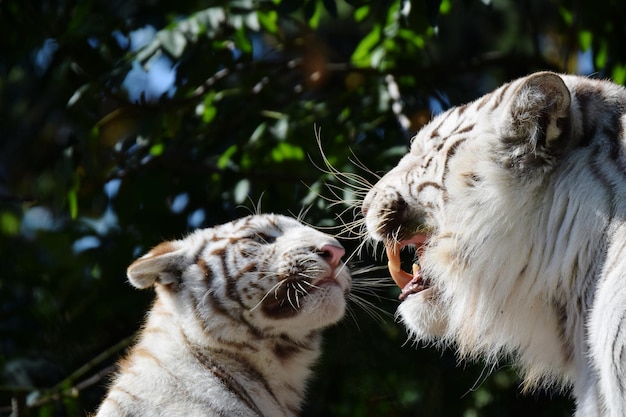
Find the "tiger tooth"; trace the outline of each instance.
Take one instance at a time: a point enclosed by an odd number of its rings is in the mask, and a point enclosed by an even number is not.
[[[402,289],[412,280],[413,276],[399,268],[395,267],[395,266],[391,261],[387,263],[391,276],[396,284]]]
[[[397,285],[402,289],[412,280],[413,276],[406,272],[401,269],[400,258],[400,244],[395,244],[391,245],[386,245],[386,252],[388,259],[388,268],[392,278]]]

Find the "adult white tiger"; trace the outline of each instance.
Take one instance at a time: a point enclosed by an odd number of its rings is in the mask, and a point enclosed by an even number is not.
[[[129,281],[137,288],[156,287],[157,297],[137,343],[120,365],[120,370],[97,413],[98,417],[121,416],[148,416],[152,417],[193,416],[295,416],[299,412],[311,366],[320,354],[321,330],[338,321],[344,314],[351,278],[341,259],[345,251],[337,240],[287,217],[276,215],[254,215],[210,229],[198,230],[184,239],[160,244],[128,268]]]
[[[484,357],[491,361],[504,354],[520,363],[527,385],[561,383],[572,386],[577,405],[576,416],[626,416],[626,138],[626,89],[609,82],[544,72],[513,81],[470,104],[448,110],[424,127],[412,141],[410,152],[370,190],[361,207],[370,238],[386,243],[391,275],[403,289],[398,314],[415,339],[455,345],[463,357]],[[408,245],[417,245],[421,269],[411,274],[401,271],[398,250]]]

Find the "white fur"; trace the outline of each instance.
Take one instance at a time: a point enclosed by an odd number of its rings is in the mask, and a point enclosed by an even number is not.
[[[269,416],[284,417],[297,415],[313,365],[320,354],[320,331],[341,319],[345,309],[345,298],[350,288],[350,275],[340,260],[343,249],[335,239],[287,217],[272,215],[256,215],[210,229],[199,230],[182,240],[161,244],[128,268],[130,282],[141,289],[155,285],[157,297],[138,342],[120,365],[120,371],[97,413],[97,417],[128,416],[164,417],[181,416],[233,416],[250,417]],[[287,278],[299,284],[287,288]]]
[[[391,241],[393,235],[384,226],[401,217],[402,227],[411,228],[411,220],[419,219],[432,234],[420,261],[424,274],[434,282],[428,293],[413,294],[399,306],[398,315],[415,339],[456,346],[462,357],[481,357],[493,361],[504,356],[520,364],[527,387],[543,384],[573,385],[577,404],[576,417],[626,416],[626,139],[611,135],[626,129],[622,122],[626,104],[626,90],[611,83],[542,72],[516,81],[460,109],[452,109],[434,120],[415,136],[411,151],[373,187],[363,204],[368,230],[373,239]],[[393,201],[404,200],[410,208],[405,212],[388,213]],[[440,186],[422,187],[429,182]],[[455,141],[459,146],[449,151]]]

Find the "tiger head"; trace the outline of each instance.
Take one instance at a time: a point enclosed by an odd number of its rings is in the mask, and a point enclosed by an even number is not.
[[[369,238],[384,243],[389,259],[390,272],[402,290],[399,316],[416,339],[457,344],[460,352],[496,355],[504,350],[512,354],[538,334],[532,334],[540,326],[520,326],[525,320],[543,320],[554,333],[539,336],[555,339],[558,318],[541,317],[568,284],[558,281],[585,266],[589,244],[604,231],[603,216],[581,189],[591,193],[601,192],[592,183],[593,171],[584,160],[594,153],[610,158],[610,141],[617,138],[623,89],[611,83],[542,72],[511,82],[469,104],[451,109],[435,118],[413,137],[409,153],[370,190],[361,206]],[[408,246],[416,248],[420,266],[412,273],[401,271],[398,252]],[[563,222],[572,224],[569,237],[563,235]],[[555,249],[571,254],[560,258]],[[561,357],[558,345],[553,356]]]
[[[345,250],[336,239],[304,225],[293,219],[278,215],[253,215],[233,222],[194,232],[184,239],[162,243],[131,265],[127,272],[131,284],[138,288],[156,287],[159,300],[189,334],[199,342],[209,334],[225,333],[218,337],[229,339],[286,335],[297,338],[335,323],[343,316],[351,283],[350,274],[341,260]]]

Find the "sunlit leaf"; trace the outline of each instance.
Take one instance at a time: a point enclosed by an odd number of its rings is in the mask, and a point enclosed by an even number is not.
[[[608,46],[607,42],[602,42],[600,46],[596,52],[595,50],[595,56],[594,63],[596,68],[599,69],[604,69],[607,63],[608,59]]]
[[[216,165],[219,169],[223,169],[227,167],[231,163],[231,159],[233,155],[237,152],[239,146],[235,145],[231,145],[219,158]]]
[[[248,197],[250,193],[250,181],[246,179],[242,179],[244,180],[239,181],[235,187],[233,191],[234,200],[239,204],[243,203]]]
[[[285,117],[281,117],[272,127],[271,129],[270,129],[273,135],[278,139],[282,140],[286,139],[289,126],[289,122],[287,118]]]
[[[305,18],[308,22],[311,28],[317,28],[321,17],[321,9],[322,7],[321,0],[309,0],[304,7],[304,14]]]
[[[3,235],[15,235],[19,233],[20,229],[20,221],[18,217],[14,214],[10,212],[2,212],[0,215],[0,229]]]
[[[179,58],[182,54],[187,44],[187,40],[183,34],[177,30],[169,30],[165,31],[157,32],[157,39],[160,43],[162,48],[171,56],[174,58]]]
[[[278,31],[278,24],[277,26],[278,18],[278,13],[272,10],[267,12],[260,11],[257,13],[257,17],[262,28],[266,31],[275,35]]]
[[[90,88],[92,84],[85,84],[74,91],[74,92],[68,101],[67,106],[69,107],[73,107]]]
[[[440,5],[439,8],[439,14],[444,15],[449,14],[452,8],[451,0],[442,0]],[[482,1],[484,2],[486,1],[486,4],[489,4],[489,0],[484,0]]]
[[[155,144],[152,146],[151,146],[149,151],[152,156],[159,156],[163,153],[164,149],[164,145],[161,143],[159,144]]]
[[[252,53],[252,43],[244,28],[235,31],[234,36],[235,42],[238,49],[245,54],[249,54]]]
[[[370,56],[372,50],[381,40],[381,35],[382,31],[381,26],[377,24],[373,27],[372,31],[367,34],[360,42],[354,51],[351,58],[353,64],[360,67],[367,66],[372,64]]]
[[[624,85],[624,84],[626,80],[626,65],[617,65],[619,66],[615,66],[612,72],[612,76],[611,77],[614,82],[618,84]]]
[[[561,17],[566,25],[571,25],[573,21],[573,15],[571,11],[569,10],[564,6],[560,6],[558,9],[561,16]]]
[[[257,13],[246,13],[244,18],[246,27],[251,30],[254,31],[258,31],[262,28],[261,27],[258,15]]]
[[[357,22],[361,22],[362,21],[369,15],[370,11],[370,6],[366,5],[365,5],[358,8],[354,11],[354,17]]]
[[[582,51],[587,51],[591,47],[593,39],[593,36],[591,32],[586,30],[583,30],[578,33],[579,39],[580,47]]]
[[[265,123],[260,123],[254,130],[248,142],[249,144],[253,144],[257,142],[258,142],[265,132],[267,128],[267,124]]]
[[[303,149],[299,146],[293,145],[286,142],[279,142],[276,147],[272,151],[272,159],[277,162],[282,162],[286,160],[303,160],[305,155]]]
[[[78,202],[79,178],[79,174],[77,173],[73,175],[73,183],[72,187],[68,190],[67,195],[67,201],[69,213],[71,218],[75,220],[78,216]]]
[[[398,33],[398,36],[407,40],[416,46],[420,49],[424,48],[425,44],[426,44],[423,36],[422,36],[418,34],[413,31],[406,29],[400,29]]]

